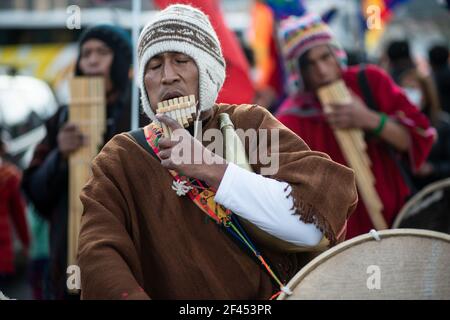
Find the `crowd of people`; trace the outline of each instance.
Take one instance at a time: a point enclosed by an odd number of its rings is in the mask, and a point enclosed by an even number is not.
[[[79,262],[82,272],[82,298],[268,298],[298,271],[304,263],[298,254],[276,253],[263,246],[262,251],[269,259],[278,275],[271,278],[257,262],[211,224],[205,224],[202,216],[196,216],[198,209],[189,199],[166,194],[161,186],[170,190],[172,179],[165,169],[179,170],[194,180],[191,189],[201,180],[215,196],[215,201],[280,239],[312,250],[324,240],[330,245],[368,232],[374,227],[363,201],[357,199],[354,175],[334,134],[335,129],[358,129],[363,131],[377,191],[383,206],[383,217],[389,226],[409,198],[430,183],[450,177],[450,70],[448,45],[439,44],[429,49],[430,74],[425,74],[417,67],[407,40],[394,41],[387,46],[383,61],[379,65],[367,63],[348,66],[346,53],[328,25],[316,14],[288,18],[276,23],[278,46],[273,48],[281,60],[283,78],[275,70],[260,90],[251,83],[251,68],[231,31],[225,31],[219,8],[204,6],[198,5],[210,18],[191,6],[175,5],[162,10],[143,30],[138,44],[139,74],[135,75],[141,90],[140,128],[146,127],[146,140],[151,142],[153,129],[147,123],[161,122],[175,130],[178,126],[169,119],[155,116],[156,104],[174,88],[180,93],[197,96],[199,119],[208,128],[218,127],[213,123],[221,112],[228,113],[237,128],[280,129],[280,171],[272,176],[261,176],[259,164],[254,165],[254,174],[227,163],[209,167],[177,166],[171,157],[172,142],[160,138],[151,158],[126,132],[130,132],[132,43],[126,31],[117,26],[101,25],[90,27],[81,35],[74,75],[101,76],[105,79],[107,107],[107,128],[104,138],[105,146],[93,164],[93,177],[81,194],[84,210],[80,237]],[[80,299],[79,295],[69,294],[66,287],[68,208],[68,157],[87,141],[76,124],[68,122],[67,106],[62,106],[46,123],[47,135],[36,148],[30,165],[23,173],[9,160],[4,145],[0,140],[0,290],[6,292],[14,272],[14,252],[12,232],[14,226],[30,263],[30,277],[34,299]],[[332,112],[326,112],[318,96],[319,89],[341,79],[351,92],[351,102],[332,105]],[[280,221],[251,216],[253,210],[269,216],[279,210]],[[235,275],[243,272],[249,275],[245,281]],[[192,143],[204,153],[203,146]],[[141,216],[152,211],[153,217]],[[191,139],[192,134],[179,138]],[[186,32],[178,33],[182,25]]]

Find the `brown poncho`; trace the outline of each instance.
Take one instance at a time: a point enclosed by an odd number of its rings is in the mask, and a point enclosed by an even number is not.
[[[278,289],[272,282],[268,274],[251,255],[246,252],[227,234],[211,220],[187,197],[178,197],[171,188],[172,177],[158,161],[126,134],[121,134],[114,137],[103,149],[93,162],[93,176],[82,191],[81,198],[84,206],[78,256],[82,282],[82,298],[87,299],[256,299],[267,299]],[[332,161],[326,154],[311,151],[301,139],[281,124],[267,111],[260,107],[248,105],[233,106],[223,105],[214,106],[212,117],[204,123],[203,129],[218,128],[218,113],[227,112],[237,129],[280,129],[279,170],[272,178],[288,182],[292,188],[291,192],[299,219],[316,224],[333,245],[343,239],[346,220],[356,206],[357,196],[353,170]],[[283,282],[287,282],[304,264],[304,254],[287,254],[275,252],[259,247]],[[259,173],[260,165],[253,165],[254,172]]]

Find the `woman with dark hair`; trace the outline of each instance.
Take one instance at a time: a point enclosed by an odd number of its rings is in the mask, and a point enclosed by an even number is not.
[[[435,181],[450,177],[450,115],[442,110],[440,104],[436,88],[432,79],[422,75],[414,68],[403,73],[400,77],[400,84],[403,88],[410,101],[415,105],[430,119],[432,126],[436,128],[438,136],[434,143],[429,156],[426,161],[414,174],[414,182],[419,190],[428,184]]]
[[[449,60],[450,58],[448,46],[444,44],[433,46],[429,51],[429,62],[432,69],[433,77],[436,84],[437,89],[439,96],[441,108],[445,111],[450,113],[450,67]]]

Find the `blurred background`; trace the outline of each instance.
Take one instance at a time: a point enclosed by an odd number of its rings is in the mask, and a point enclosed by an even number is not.
[[[23,171],[29,165],[35,146],[46,136],[45,121],[54,114],[60,105],[67,104],[69,100],[68,80],[73,76],[78,50],[77,40],[87,27],[100,23],[108,23],[125,28],[131,37],[133,28],[140,30],[158,8],[158,1],[106,0],[1,0],[0,5],[0,120],[1,136],[7,152],[6,158]],[[274,35],[272,21],[276,21],[278,14],[286,15],[313,12],[320,14],[330,25],[338,39],[349,55],[349,63],[371,62],[383,66],[385,62],[387,46],[394,41],[407,41],[412,57],[422,74],[430,74],[428,55],[430,48],[437,44],[448,47],[450,40],[450,24],[449,1],[429,0],[313,0],[279,1],[225,0],[218,1],[207,0],[203,2],[218,2],[226,25],[235,35],[247,60],[249,76],[254,86],[254,101],[264,105],[274,112],[283,93],[283,80],[273,80],[270,74],[279,62],[267,52]],[[15,271],[8,281],[7,290],[0,288],[10,297],[21,299],[45,299],[45,280],[36,288],[29,262],[33,252],[24,253],[16,231],[14,231],[13,249],[15,253]],[[48,226],[45,221],[39,221],[39,216],[29,203],[27,207],[27,224],[33,241],[48,241]],[[367,7],[375,4],[380,10],[380,28],[370,30],[367,26]],[[79,24],[71,20],[79,9]],[[41,243],[44,259],[48,245]],[[138,19],[134,19],[133,9],[138,11]],[[264,94],[269,86],[274,94]],[[45,279],[45,268],[38,277]],[[135,96],[132,103],[137,104],[138,100]],[[40,240],[35,236],[38,231]],[[138,95],[135,89],[132,95]]]
[[[0,124],[4,127],[9,153],[20,162],[21,167],[25,167],[31,156],[31,152],[27,138],[32,136],[39,140],[45,134],[39,130],[39,122],[53,114],[57,105],[67,103],[69,97],[67,80],[72,75],[77,52],[77,39],[85,28],[100,22],[105,22],[121,26],[131,32],[134,22],[141,28],[152,15],[155,9],[155,2],[148,0],[142,0],[138,22],[132,19],[132,0],[82,0],[78,1],[60,0],[5,0],[0,2],[0,84]],[[329,22],[342,45],[350,55],[351,62],[362,60],[377,62],[382,58],[383,51],[391,40],[407,39],[410,44],[412,53],[419,66],[424,72],[428,72],[426,60],[428,48],[437,43],[448,43],[450,36],[450,21],[446,2],[435,0],[428,1],[412,0],[386,1],[371,1],[382,5],[382,30],[366,30],[364,17],[364,7],[370,4],[360,0],[303,0],[299,2],[305,10],[329,16]],[[254,62],[252,48],[254,33],[252,29],[252,14],[254,10],[255,0],[221,0],[220,3],[227,26],[236,34],[250,62]],[[69,8],[74,4],[80,8],[80,29],[68,29],[67,21],[73,12]],[[23,107],[7,108],[6,105],[13,103],[13,99],[20,99]],[[18,94],[22,90],[29,90],[28,94]],[[14,101],[16,107],[20,101]],[[35,130],[28,136],[29,130]],[[271,1],[283,3],[287,1]]]

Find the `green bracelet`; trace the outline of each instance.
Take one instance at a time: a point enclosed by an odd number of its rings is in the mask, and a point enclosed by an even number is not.
[[[379,113],[380,117],[380,121],[378,125],[372,132],[375,136],[379,136],[381,133],[386,123],[387,119],[387,115],[384,113]]]

